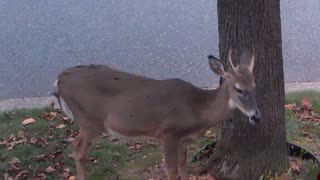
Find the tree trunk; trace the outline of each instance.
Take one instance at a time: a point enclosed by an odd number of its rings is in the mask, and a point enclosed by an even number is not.
[[[280,6],[280,0],[217,0],[218,14],[220,58],[226,63],[227,51],[230,46],[234,51],[233,55],[234,63],[238,63],[238,59],[243,48],[255,47],[255,70],[254,70],[256,85],[258,106],[262,114],[262,122],[256,126],[250,125],[247,119],[241,113],[237,112],[233,118],[223,124],[221,131],[221,142],[219,150],[224,153],[223,159],[220,158],[220,167],[218,173],[223,177],[230,177],[243,180],[257,179],[264,174],[268,174],[270,170],[274,172],[286,168],[288,163],[286,142],[284,104],[284,82],[281,33]]]

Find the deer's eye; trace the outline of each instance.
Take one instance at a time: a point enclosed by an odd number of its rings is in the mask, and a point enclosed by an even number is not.
[[[236,88],[235,88],[238,95],[243,96],[244,92],[242,89]]]

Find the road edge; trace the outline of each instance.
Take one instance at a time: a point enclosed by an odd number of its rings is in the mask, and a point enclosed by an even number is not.
[[[45,97],[27,97],[23,98],[11,99],[0,100],[0,112],[11,111],[9,110],[18,109],[30,109],[51,107],[52,108],[59,108],[59,106],[57,100],[54,96],[49,96]],[[319,91],[320,93],[320,81],[316,81],[318,82],[310,82],[290,83],[285,83],[285,91],[286,93],[302,91],[306,90]],[[213,89],[217,87],[218,86],[214,86],[205,88],[206,89]]]

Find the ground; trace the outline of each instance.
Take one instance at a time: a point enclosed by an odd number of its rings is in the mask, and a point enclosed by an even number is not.
[[[1,179],[75,179],[75,167],[70,144],[77,136],[77,123],[72,123],[59,110],[39,109],[34,110],[18,110],[7,112],[0,114],[0,167]],[[155,142],[151,142],[122,144],[117,141],[111,141],[107,134],[102,134],[95,144],[90,154],[90,160],[88,164],[89,179],[157,179],[161,179],[165,178],[165,167],[159,145]],[[313,153],[319,157],[320,153],[320,129],[319,125],[320,121],[320,94],[313,92],[290,93],[286,97],[286,119],[287,137],[288,141],[300,145]],[[267,174],[261,176],[267,179],[277,179],[277,176],[283,179],[314,179],[318,171],[319,167],[311,161],[303,161],[298,158],[290,158],[290,168],[283,174],[275,175]],[[188,150],[188,160],[192,167],[191,159],[204,145],[213,141],[213,139],[219,139],[219,129],[216,127],[208,131],[197,141],[189,145]],[[214,179],[209,175],[205,175],[196,177],[191,175],[190,179],[194,180],[199,179]]]

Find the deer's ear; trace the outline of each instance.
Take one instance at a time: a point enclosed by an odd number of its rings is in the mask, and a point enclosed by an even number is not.
[[[225,65],[225,64],[215,57],[211,55],[209,55],[208,58],[210,67],[213,72],[218,75],[224,77],[226,76],[226,73],[224,69]]]

